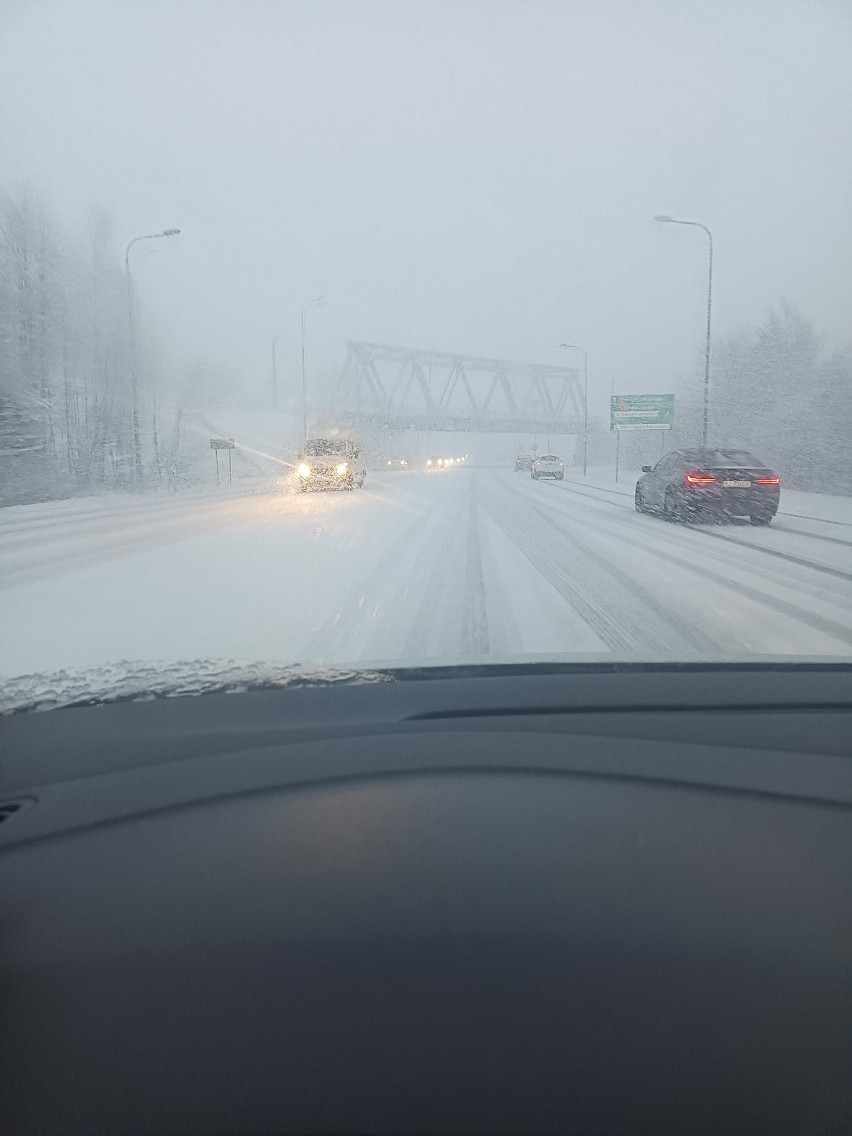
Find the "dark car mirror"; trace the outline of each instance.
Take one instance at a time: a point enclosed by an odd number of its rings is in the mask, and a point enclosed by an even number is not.
[[[640,470],[644,473],[648,473],[652,472],[652,466],[650,465],[643,465]]]

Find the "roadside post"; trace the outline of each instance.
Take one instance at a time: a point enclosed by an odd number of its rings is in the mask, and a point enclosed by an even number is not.
[[[610,419],[610,430],[616,432],[615,480],[617,484],[619,477],[620,451],[620,436],[623,431],[670,431],[674,426],[675,394],[616,395],[611,395]]]
[[[228,439],[218,438],[210,438],[210,448],[214,451],[216,462],[216,469],[217,485],[220,485],[220,474],[218,454],[219,450],[224,449],[228,451],[228,461],[229,485],[232,481],[232,463],[231,452],[235,447],[235,440],[232,438]]]

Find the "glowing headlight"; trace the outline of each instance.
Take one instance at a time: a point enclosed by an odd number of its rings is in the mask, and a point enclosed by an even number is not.
[[[348,469],[348,463],[340,463],[336,468],[336,472],[338,476],[343,476],[347,473]]]
[[[427,466],[431,466],[432,464],[431,458],[426,462]]]
[[[443,459],[438,459],[437,463],[439,466],[444,464],[443,461]]]
[[[389,459],[387,462],[388,467],[392,465],[392,463]]]
[[[310,466],[305,463],[303,463],[298,466],[297,472],[298,476],[302,478],[308,478],[311,474],[311,470]]]

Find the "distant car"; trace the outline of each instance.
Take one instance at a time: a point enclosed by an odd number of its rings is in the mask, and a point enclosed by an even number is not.
[[[450,464],[448,459],[444,459],[443,457],[433,456],[426,460],[426,469],[429,471],[435,471],[442,470]]]
[[[533,460],[531,466],[531,475],[532,479],[538,479],[547,477],[560,480],[564,479],[564,463],[562,459],[555,455],[543,455]]]
[[[532,458],[524,455],[518,455],[515,460],[515,472],[530,471],[532,466]]]
[[[411,468],[410,462],[405,458],[399,457],[388,458],[386,462],[386,468],[392,471],[407,470]]]
[[[366,467],[361,444],[356,439],[316,437],[307,440],[303,449],[297,456],[296,475],[300,491],[327,489],[342,489],[349,490],[363,486],[366,478]]]
[[[777,512],[780,498],[780,476],[747,451],[736,449],[697,449],[673,451],[667,454],[653,467],[642,466],[643,475],[636,484],[635,507],[638,512],[659,514],[670,520],[700,519],[704,517],[722,517],[747,516],[754,525],[768,525]]]

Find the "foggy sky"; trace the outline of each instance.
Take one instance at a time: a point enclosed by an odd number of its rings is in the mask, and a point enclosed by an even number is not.
[[[707,241],[699,230],[653,224],[657,212],[703,221],[716,241],[714,329],[718,334],[761,318],[782,296],[799,306],[832,341],[852,340],[852,5],[844,2],[622,3],[287,3],[217,2],[11,3],[0,0],[0,190],[29,182],[45,193],[62,222],[83,230],[87,208],[99,202],[116,217],[117,257],[129,237],[176,225],[183,236],[151,245],[135,262],[144,317],[179,359],[214,358],[237,370],[251,389],[268,383],[271,339],[278,333],[282,382],[296,379],[301,303],[324,292],[328,305],[308,315],[310,366],[331,373],[342,365],[346,337],[544,362],[569,362],[555,346],[565,339],[588,347],[594,413],[601,413],[613,379],[621,390],[666,390],[695,367],[703,336]]]

